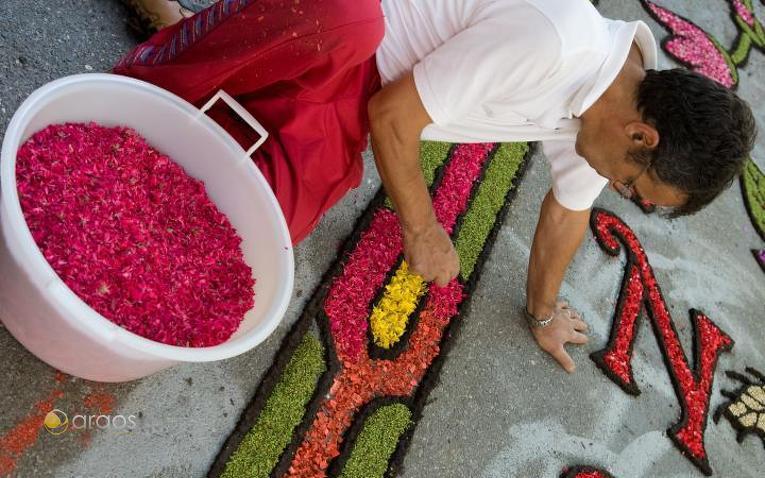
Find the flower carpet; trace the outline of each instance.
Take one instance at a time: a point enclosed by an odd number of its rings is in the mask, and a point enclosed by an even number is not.
[[[212,467],[210,476],[226,478],[279,476],[369,478],[396,472],[460,321],[460,313],[465,307],[524,170],[529,149],[527,144],[451,144],[427,142],[422,145],[422,170],[431,190],[436,217],[453,238],[461,263],[461,275],[446,286],[426,285],[421,278],[410,273],[403,257],[402,235],[398,219],[382,192],[370,204],[336,263],[285,340],[271,368]]]

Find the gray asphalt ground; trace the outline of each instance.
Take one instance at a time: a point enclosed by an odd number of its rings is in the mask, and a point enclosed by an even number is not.
[[[519,190],[472,301],[472,305],[417,430],[405,462],[404,478],[521,477],[556,477],[564,466],[580,463],[602,465],[618,478],[702,476],[691,464],[676,451],[664,432],[678,417],[678,406],[650,326],[641,325],[633,368],[643,393],[637,398],[626,395],[594,366],[587,356],[605,344],[622,273],[621,260],[609,260],[589,235],[568,273],[562,292],[590,323],[590,344],[571,351],[579,370],[569,377],[535,346],[518,311],[523,306],[526,263],[539,205],[550,184],[544,157],[537,155]],[[225,362],[183,365],[131,383],[104,386],[67,376],[56,407],[71,413],[83,413],[83,397],[94,391],[116,396],[113,414],[138,415],[138,426],[130,432],[111,430],[53,436],[42,431],[36,444],[18,458],[14,477],[202,477],[271,361],[281,341],[380,182],[368,153],[364,183],[327,214],[316,231],[296,249],[296,288],[286,318],[271,338],[253,351]],[[763,246],[746,215],[737,183],[702,214],[672,222],[644,214],[612,193],[605,192],[597,203],[617,213],[631,225],[647,250],[687,351],[691,351],[687,309],[701,308],[737,341],[733,352],[721,357],[713,391],[712,408],[723,402],[719,389],[736,387],[721,371],[753,366],[765,371],[765,276],[752,259],[749,249]],[[4,129],[16,108],[31,91],[51,80],[75,73],[106,70],[137,41],[126,28],[126,12],[117,0],[59,0],[47,1],[1,0],[0,5],[0,132]],[[21,421],[56,385],[53,369],[36,359],[0,327],[0,436]],[[752,436],[739,445],[729,424],[709,422],[706,442],[712,465],[721,477],[765,477],[765,451],[760,440]],[[736,34],[724,1],[663,0],[658,2],[692,19],[729,46]],[[765,56],[754,50],[742,74],[739,93],[755,107],[760,124],[765,124],[764,89]],[[602,1],[600,9],[609,18],[646,19],[659,39],[666,34],[647,16],[637,0]],[[761,135],[753,157],[765,167],[765,135]],[[676,66],[662,53],[661,67]]]

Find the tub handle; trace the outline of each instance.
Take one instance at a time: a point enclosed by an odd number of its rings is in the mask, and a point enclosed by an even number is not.
[[[247,151],[246,156],[248,158],[265,142],[269,135],[265,128],[239,103],[225,91],[221,89],[200,109],[201,113],[205,113],[221,98],[232,109],[254,130],[261,136]]]

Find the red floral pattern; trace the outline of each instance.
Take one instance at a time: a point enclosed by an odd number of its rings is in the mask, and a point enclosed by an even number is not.
[[[711,474],[704,442],[704,434],[709,407],[712,383],[719,353],[732,349],[734,341],[701,312],[691,309],[691,322],[695,335],[695,365],[691,367],[683,349],[658,284],[644,250],[633,231],[618,217],[604,210],[594,210],[592,218],[593,231],[600,244],[609,254],[618,255],[620,242],[627,248],[628,261],[609,343],[605,349],[593,354],[592,358],[605,373],[628,393],[636,395],[640,393],[632,374],[632,351],[640,311],[645,309],[654,326],[653,329],[663,355],[680,404],[682,414],[680,422],[670,428],[669,436],[682,452],[705,473]]]
[[[390,210],[381,207],[376,213],[369,227],[362,235],[354,251],[349,255],[342,273],[333,281],[324,304],[324,310],[328,318],[338,356],[342,361],[354,361],[365,346],[370,304],[404,249],[398,217]],[[493,148],[494,144],[479,143],[457,145],[432,201],[436,216],[447,232],[451,233],[459,215],[467,209],[472,190]]]
[[[364,347],[359,352],[360,357],[351,362],[346,362],[332,384],[328,398],[322,404],[294,457],[287,476],[304,478],[324,476],[331,460],[339,455],[343,436],[350,426],[357,411],[376,397],[384,396],[407,397],[412,395],[435,357],[439,354],[439,347],[445,328],[458,311],[457,307],[463,299],[463,286],[455,279],[445,287],[431,286],[426,304],[416,328],[410,338],[407,349],[395,360],[370,360]]]
[[[561,477],[562,478],[614,478],[611,474],[603,470],[585,466],[577,466],[565,470]]]
[[[456,279],[444,287],[431,286],[425,298],[426,302],[404,351],[394,360],[371,360],[365,346],[370,304],[402,252],[401,230],[395,215],[387,209],[379,209],[347,260],[343,271],[332,284],[324,304],[324,311],[327,317],[341,369],[333,381],[328,396],[321,405],[293,458],[288,475],[295,477],[324,477],[331,461],[339,455],[343,437],[359,409],[377,397],[411,397],[433,361],[438,355],[445,328],[456,314],[464,296],[463,285]],[[467,210],[472,192],[495,144],[464,144],[456,146],[433,196],[435,215],[447,232],[451,233],[459,216]]]
[[[324,309],[328,319],[338,356],[348,360],[358,357],[366,342],[368,309],[377,291],[383,284],[390,269],[394,266],[403,248],[402,236],[399,222],[395,213],[387,209],[378,209],[367,229],[361,236],[355,250],[351,253],[340,276],[334,280],[325,300]]]
[[[297,342],[315,322],[326,345],[328,371],[320,378],[302,421],[291,442],[269,473],[274,476],[322,477],[341,473],[359,432],[374,408],[392,401],[409,407],[416,424],[431,389],[436,383],[446,347],[460,319],[460,311],[479,277],[481,259],[468,281],[457,278],[442,288],[432,284],[420,298],[399,344],[387,354],[378,354],[374,346],[374,336],[367,333],[373,302],[384,290],[392,271],[402,262],[401,228],[394,213],[382,204],[381,196],[366,210],[368,215],[357,229],[335,266],[326,289],[320,288],[285,341],[279,361],[291,355]],[[437,219],[453,237],[460,219],[471,209],[483,173],[498,145],[494,144],[464,144],[438,148],[447,156],[433,183],[432,200]],[[507,209],[502,208],[492,214],[483,214],[479,220],[488,222],[490,232],[479,240],[482,255],[488,253]],[[514,161],[500,160],[497,167],[512,167],[515,185],[524,173],[528,148],[516,149]],[[387,458],[389,473],[398,468],[412,435],[407,433],[400,437],[395,452]],[[252,401],[245,414],[258,413],[271,393],[268,384]],[[211,476],[222,476],[230,456],[228,443],[210,471]],[[513,191],[499,191],[505,206],[513,199]],[[240,444],[244,436],[239,429],[228,440]],[[283,372],[273,368],[263,383],[273,380]]]

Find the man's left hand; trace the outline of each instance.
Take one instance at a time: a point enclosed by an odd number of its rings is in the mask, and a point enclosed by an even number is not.
[[[584,344],[588,343],[588,338],[584,333],[587,329],[587,324],[582,320],[581,315],[564,301],[558,301],[552,313],[554,318],[547,327],[531,327],[532,332],[540,348],[551,355],[568,373],[573,373],[576,367],[574,362],[564,347],[565,343]]]

